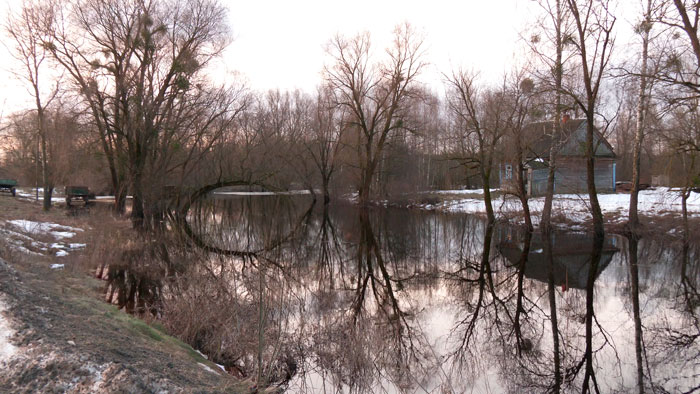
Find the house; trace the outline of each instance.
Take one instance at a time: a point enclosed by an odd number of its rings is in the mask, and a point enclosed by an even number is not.
[[[525,144],[523,154],[525,163],[524,174],[527,193],[532,196],[545,195],[547,185],[549,153],[552,141],[561,141],[561,147],[557,154],[554,187],[555,193],[587,193],[587,171],[585,151],[586,131],[587,123],[586,119],[569,119],[566,115],[562,120],[562,126],[559,135],[553,136],[554,121],[549,121],[532,123],[526,126],[523,131]],[[593,141],[594,145],[595,169],[594,173],[597,192],[614,192],[616,177],[616,156],[611,145],[599,131],[595,129]],[[499,178],[501,182],[501,188],[515,190],[515,182],[514,169],[517,168],[516,163],[504,161],[499,171]]]

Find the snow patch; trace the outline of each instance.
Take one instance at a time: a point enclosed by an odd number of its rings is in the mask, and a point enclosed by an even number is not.
[[[639,211],[647,215],[672,214],[681,214],[682,202],[679,190],[662,187],[654,189],[640,191],[638,203]],[[590,206],[587,194],[556,194],[553,201],[553,213],[562,215],[571,222],[582,223],[590,219]],[[460,213],[482,214],[486,212],[484,200],[480,198],[462,198],[434,204],[422,204],[418,206],[424,209]],[[599,194],[598,199],[603,213],[612,216],[611,221],[625,221],[628,215],[630,195],[625,193],[615,193],[611,194]],[[522,208],[519,200],[511,197],[493,199],[492,204],[497,215],[504,217],[517,215],[521,212]],[[700,193],[692,192],[687,201],[687,205],[689,216],[700,216]],[[544,205],[544,197],[529,198],[528,204],[533,215],[533,221],[537,222]],[[443,194],[451,194],[455,191],[438,191],[430,193]],[[476,189],[468,192],[477,193]]]
[[[217,372],[208,366],[202,363],[198,363],[198,365],[199,365],[205,370],[212,373],[217,374]]]
[[[83,229],[60,225],[60,224],[45,222],[37,222],[26,220],[10,220],[9,223],[20,230],[26,233],[35,235],[48,234],[52,235],[56,239],[70,238],[76,235],[76,233],[84,231]]]
[[[9,339],[14,335],[14,332],[10,326],[9,320],[5,318],[4,314],[8,310],[2,299],[0,297],[0,364],[9,361],[9,359],[15,355],[17,351],[16,347],[10,343]]]
[[[64,264],[51,264],[50,268],[53,269],[62,269],[64,268]]]

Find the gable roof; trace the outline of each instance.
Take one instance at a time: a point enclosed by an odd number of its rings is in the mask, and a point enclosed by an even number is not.
[[[552,141],[564,141],[558,153],[558,156],[585,156],[586,125],[587,123],[586,119],[571,119],[563,123],[559,133],[554,136],[554,121],[548,121],[531,123],[525,126],[524,131],[524,135],[532,141],[526,148],[525,156],[529,158],[548,158]],[[604,157],[615,158],[616,156],[612,147],[605,137],[595,127],[594,132],[595,157]]]

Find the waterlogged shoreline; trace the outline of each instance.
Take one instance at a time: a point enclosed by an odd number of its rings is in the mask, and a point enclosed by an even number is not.
[[[486,211],[481,188],[471,190],[458,190],[430,191],[411,194],[395,200],[372,200],[371,205],[383,207],[415,209],[449,213],[485,216]],[[679,226],[682,212],[680,190],[660,187],[655,189],[640,191],[638,204],[640,215],[649,219],[653,222],[660,218],[671,219]],[[559,228],[580,231],[587,230],[591,221],[590,207],[587,194],[556,194],[553,201],[553,221]],[[630,195],[625,193],[598,194],[599,201],[606,225],[611,228],[617,228],[628,221]],[[492,204],[497,219],[515,224],[523,224],[521,201],[513,196],[506,196],[500,193],[499,189],[492,189]],[[700,193],[692,192],[687,202],[688,215],[690,219],[700,220]],[[528,203],[534,225],[538,226],[544,204],[544,197],[530,198]],[[356,196],[350,196],[347,200],[357,203]]]

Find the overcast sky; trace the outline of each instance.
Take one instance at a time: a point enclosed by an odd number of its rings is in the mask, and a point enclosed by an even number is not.
[[[413,0],[364,0],[344,1],[310,0],[302,1],[259,0],[255,1],[224,1],[229,6],[231,27],[235,38],[224,57],[225,68],[217,69],[217,78],[243,78],[252,89],[258,90],[298,88],[311,91],[320,83],[322,66],[327,59],[324,46],[334,34],[353,35],[367,30],[371,34],[375,50],[379,55],[388,42],[395,25],[408,21],[424,35],[428,61],[432,64],[421,79],[437,89],[441,82],[441,74],[458,66],[479,71],[484,79],[494,80],[513,67],[522,56],[523,46],[518,35],[533,20],[534,4],[533,0],[501,0],[495,1],[473,0],[452,1],[446,0],[421,1]],[[0,105],[5,116],[14,110],[31,106],[31,98],[8,70],[12,67],[5,46],[0,49]],[[5,0],[0,7],[0,15],[6,15],[7,7],[18,7],[19,0]],[[7,44],[7,38],[3,36],[3,42]]]

